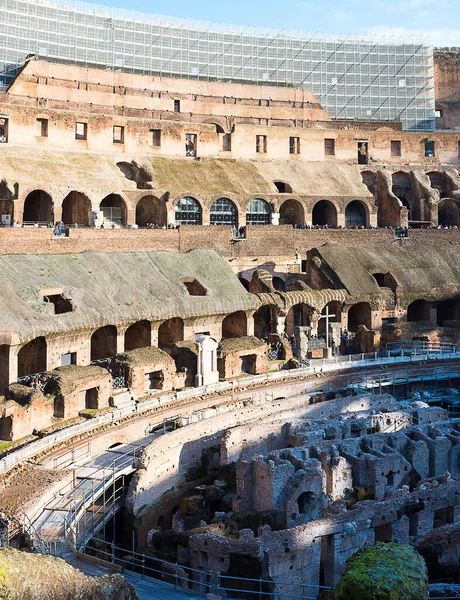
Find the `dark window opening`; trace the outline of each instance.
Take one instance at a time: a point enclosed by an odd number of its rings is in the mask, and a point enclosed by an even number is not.
[[[324,142],[324,151],[326,156],[334,156],[335,154],[335,139],[325,139]]]
[[[194,280],[190,281],[184,281],[182,282],[187,289],[189,295],[194,296],[205,296],[207,295],[207,291],[205,287],[200,284],[195,278]]]
[[[70,312],[73,312],[73,306],[72,302],[61,294],[57,294],[53,295],[49,295],[43,297],[44,302],[54,304],[54,314],[62,314]]]
[[[48,137],[48,119],[41,118],[37,118],[37,135],[40,137]]]
[[[368,142],[358,142],[357,146],[358,154],[358,164],[368,164]]]
[[[87,138],[87,123],[80,122],[76,122],[75,129],[75,139],[80,140],[86,140]]]
[[[274,181],[274,184],[277,189],[279,193],[292,193],[292,187],[288,183],[280,181]]]
[[[186,147],[186,156],[191,157],[196,157],[197,153],[197,135],[188,133],[186,135],[185,149]]]
[[[425,157],[434,157],[435,155],[435,141],[425,140]]]
[[[113,126],[113,143],[117,143],[122,144],[124,143],[124,127],[122,126]]]
[[[450,506],[442,509],[435,510],[434,514],[434,518],[433,529],[445,526],[449,524],[454,524],[454,507]]]
[[[163,389],[164,380],[164,376],[163,371],[159,370],[159,371],[152,372],[146,374],[147,385],[147,389],[156,389],[160,390]]]
[[[152,129],[151,131],[150,129],[152,136],[152,146],[156,147],[160,147],[161,145],[161,130],[157,129]]]
[[[392,142],[391,140],[391,156],[394,157],[400,157],[401,155],[401,141],[397,140],[393,140]]]
[[[174,112],[180,112],[180,100],[175,99],[174,102]]]
[[[229,133],[225,133],[222,138],[222,150],[225,151],[231,151],[231,134]]]
[[[10,121],[6,118],[0,118],[0,143],[7,143],[8,141],[8,121]]]
[[[256,152],[259,153],[266,153],[267,151],[267,136],[263,135],[256,135]]]
[[[289,153],[292,154],[300,154],[300,137],[290,137],[289,140]]]
[[[94,410],[98,408],[98,388],[92,388],[85,391],[85,409],[90,410]]]
[[[61,356],[61,366],[76,365],[77,363],[77,354],[76,352],[72,352],[62,355]]]
[[[247,355],[241,357],[241,372],[243,373],[252,374],[256,374],[256,355]]]

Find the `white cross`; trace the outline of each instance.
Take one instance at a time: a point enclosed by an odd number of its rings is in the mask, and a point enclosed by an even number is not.
[[[327,304],[325,314],[320,316],[318,320],[318,321],[322,319],[326,319],[326,346],[329,347],[329,319],[337,316],[334,314],[330,314],[329,311],[329,307]]]

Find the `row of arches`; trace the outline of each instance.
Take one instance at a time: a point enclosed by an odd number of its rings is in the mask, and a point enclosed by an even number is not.
[[[24,202],[22,223],[29,224],[41,223],[46,224],[55,221],[55,207],[51,195],[43,190],[37,189],[28,194]],[[91,215],[94,208],[88,196],[81,192],[71,191],[62,202],[62,221],[67,225],[89,226],[92,221]],[[146,227],[151,224],[162,227],[168,225],[168,216],[165,201],[147,194],[138,200],[135,210],[135,223],[140,227]],[[128,209],[125,200],[118,194],[113,193],[105,197],[96,209],[103,214],[105,222],[112,223],[116,226],[126,226],[128,222]],[[181,225],[203,225],[203,207],[196,197],[184,196],[177,203],[174,210],[175,223]],[[210,207],[209,216],[211,225],[237,226],[239,222],[239,211],[235,202],[228,198],[223,197],[215,200]],[[273,206],[263,198],[252,198],[246,208],[246,225],[267,225],[272,222]],[[312,225],[338,227],[338,210],[334,203],[328,200],[318,200],[312,208]],[[295,199],[288,199],[281,204],[279,216],[281,224],[301,226],[306,223],[305,205]],[[365,203],[355,199],[345,206],[345,227],[365,227],[369,225],[369,210]],[[3,209],[3,214],[10,214],[12,220],[14,216],[14,202],[9,200]]]
[[[409,304],[407,311],[407,321],[410,322],[427,321],[436,320],[436,324],[440,326],[445,326],[448,321],[460,321],[460,301],[456,299],[450,299],[442,301],[438,303],[431,303],[423,299],[418,299]],[[432,317],[432,310],[436,312]]]

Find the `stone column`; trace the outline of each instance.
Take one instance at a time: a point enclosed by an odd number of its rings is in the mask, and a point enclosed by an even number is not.
[[[271,224],[274,225],[279,225],[280,217],[280,213],[278,212],[272,212],[271,215]]]
[[[8,370],[8,374],[7,379],[9,384],[17,381],[18,375],[18,358],[19,346],[11,346],[9,350]]]

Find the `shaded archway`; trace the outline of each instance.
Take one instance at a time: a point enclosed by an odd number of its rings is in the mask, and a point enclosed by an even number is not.
[[[441,326],[445,325],[445,321],[460,321],[460,301],[456,299],[451,299],[440,302],[437,308],[437,324]]]
[[[381,288],[389,288],[395,293],[398,285],[394,277],[391,273],[387,272],[388,273],[374,273],[372,274],[377,284]]]
[[[99,360],[115,356],[117,353],[117,330],[115,326],[109,325],[100,328],[93,332],[91,339],[91,349],[90,360],[92,361]]]
[[[367,329],[371,330],[371,309],[369,303],[361,302],[351,307],[348,312],[348,331],[353,332],[357,332],[360,325],[364,325]]]
[[[253,198],[249,203],[246,210],[246,225],[266,225],[270,224],[271,218],[271,209],[269,204],[263,199],[257,198]]]
[[[245,289],[249,292],[250,290],[250,282],[246,279],[244,278],[239,276],[238,279]]]
[[[21,377],[46,371],[47,367],[47,343],[45,337],[37,337],[26,344],[18,351],[18,377]]]
[[[238,226],[238,211],[236,206],[229,198],[218,198],[212,205],[210,211],[210,225],[228,225],[236,227]]]
[[[438,213],[438,224],[445,226],[460,226],[459,211],[459,207],[457,203],[453,200],[449,199],[445,199],[439,204]]]
[[[293,199],[289,199],[282,204],[280,208],[280,223],[289,225],[298,226],[303,225],[305,222],[304,209],[302,205],[299,201]]]
[[[287,193],[291,194],[292,192],[292,187],[288,182],[276,180],[273,182],[276,188],[279,193]]]
[[[407,173],[403,172],[397,172],[392,174],[392,192],[402,203],[408,210],[408,219],[412,221],[415,217],[414,204],[414,198],[412,180],[411,176]]]
[[[277,291],[281,291],[285,292],[286,290],[286,283],[282,278],[275,276],[273,276],[272,280],[273,286]]]
[[[247,335],[247,318],[246,314],[242,311],[238,311],[228,315],[223,319],[222,324],[222,339],[234,338],[243,337]]]
[[[0,395],[3,394],[8,387],[9,381],[9,374],[10,368],[9,363],[10,351],[10,347],[3,343],[0,347]]]
[[[54,204],[50,195],[42,190],[34,190],[28,194],[24,202],[23,217],[23,224],[33,224],[37,223],[46,224],[54,222]]]
[[[328,225],[330,227],[337,227],[337,211],[335,206],[329,201],[325,200],[321,200],[314,205],[312,213],[312,224],[320,226]]]
[[[124,347],[126,351],[133,350],[139,348],[147,347],[151,346],[151,323],[147,320],[143,320],[135,323],[128,327],[125,333]]]
[[[369,192],[375,197],[376,187],[376,175],[374,172],[370,171],[362,171],[361,174],[362,181],[364,185],[368,188]]]
[[[156,225],[162,227],[167,225],[167,212],[165,203],[154,196],[143,196],[138,202],[136,206],[136,224],[140,227],[146,227],[150,224]]]
[[[430,181],[430,185],[433,189],[437,189],[439,191],[441,199],[449,196],[450,192],[449,185],[445,174],[440,172],[433,171],[433,172],[426,173]]]
[[[306,304],[300,303],[293,306],[288,310],[286,317],[285,324],[285,331],[288,336],[294,335],[296,326],[309,326],[310,322],[311,308]]]
[[[4,215],[10,217],[9,221],[11,225],[14,218],[14,203],[10,198],[4,197],[0,197],[0,220],[0,224],[2,224],[2,218]],[[1,196],[2,187],[0,183],[0,196]]]
[[[175,222],[179,225],[202,225],[202,209],[200,203],[193,197],[188,196],[180,199],[175,209]]]
[[[269,334],[274,332],[273,306],[267,305],[259,308],[254,314],[254,334],[256,338],[263,339],[267,338]]]
[[[355,228],[365,228],[367,225],[367,214],[365,205],[361,201],[355,200],[348,204],[345,210],[345,226]]]
[[[184,340],[184,321],[179,317],[174,317],[163,322],[158,329],[158,347],[166,352],[170,352],[175,343]]]
[[[110,194],[103,199],[100,204],[100,210],[103,214],[105,226],[112,226],[119,227],[127,225],[127,210],[126,203],[120,195],[116,194]]]
[[[422,321],[430,321],[430,304],[426,300],[420,299],[414,301],[408,306],[407,311],[407,322]]]
[[[91,201],[86,195],[77,191],[71,191],[62,202],[62,221],[67,225],[77,224],[80,226],[90,226],[90,215],[92,210]]]
[[[335,301],[331,301],[323,309],[321,314],[325,315],[327,310],[329,315],[333,315],[328,318],[329,324],[334,323],[341,323],[341,307],[339,302]],[[326,334],[326,318],[321,318],[318,322],[318,334],[322,336]]]

